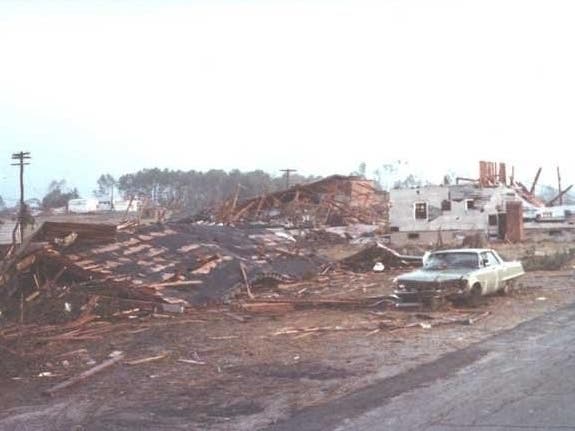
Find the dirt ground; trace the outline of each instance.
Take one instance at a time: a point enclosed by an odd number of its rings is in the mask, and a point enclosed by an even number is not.
[[[89,323],[102,334],[87,341],[54,340],[23,356],[17,351],[0,350],[0,430],[133,430],[137,429],[250,430],[262,428],[307,406],[325,402],[384,378],[397,374],[515,326],[524,321],[557,309],[575,300],[574,270],[531,272],[522,278],[519,289],[508,297],[489,297],[479,309],[448,307],[436,312],[400,311],[377,308],[345,309],[313,308],[275,315],[250,315],[233,306],[190,311],[176,317],[160,315],[106,322]],[[286,295],[301,298],[329,298],[382,295],[391,292],[391,279],[398,273],[366,274],[338,273],[312,281],[253,292],[259,298],[274,298]],[[103,361],[114,351],[123,351],[126,360],[49,398],[42,391]],[[152,357],[162,358],[131,366],[127,362]],[[475,321],[466,320],[467,316],[483,317]]]

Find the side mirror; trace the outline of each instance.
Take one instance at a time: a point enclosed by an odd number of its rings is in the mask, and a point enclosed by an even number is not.
[[[486,267],[490,266],[490,263],[488,259],[487,258],[483,258],[485,259],[482,259],[483,266]]]

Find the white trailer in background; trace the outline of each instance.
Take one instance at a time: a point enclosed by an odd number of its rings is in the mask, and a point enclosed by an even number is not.
[[[83,199],[82,198],[78,199],[71,199],[68,203],[68,212],[73,213],[87,213],[96,212],[98,209],[98,200],[94,198],[87,198]]]
[[[112,201],[99,201],[97,206],[97,210],[101,212],[103,211],[107,211],[130,212],[136,212],[139,210],[141,203],[140,201],[135,199],[131,201],[129,200],[117,199],[119,200],[114,200],[113,208],[111,202]]]

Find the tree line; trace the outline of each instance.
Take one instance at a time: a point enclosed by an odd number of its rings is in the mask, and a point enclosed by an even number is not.
[[[103,186],[99,180],[99,190],[104,192],[112,190],[115,186],[126,198],[134,196],[144,197],[163,206],[183,208],[188,210],[195,211],[221,203],[225,199],[237,193],[240,199],[277,191],[286,187],[286,179],[282,177],[275,177],[262,170],[243,172],[236,169],[229,172],[222,170],[210,170],[206,172],[192,170],[188,171],[161,169],[144,169],[137,172],[123,175],[112,185],[109,181]],[[292,174],[290,178],[290,185],[316,180],[321,177]]]
[[[211,170],[204,172],[192,170],[188,171],[152,168],[140,170],[134,173],[129,173],[116,178],[109,174],[102,174],[97,181],[97,187],[92,193],[103,200],[112,200],[116,198],[129,199],[133,198],[146,199],[152,203],[173,208],[182,208],[193,212],[218,204],[237,193],[239,199],[277,191],[286,187],[286,178],[273,176],[262,170],[243,172],[237,169],[227,172],[223,170]],[[65,180],[51,182],[48,192],[42,201],[43,208],[52,208],[65,206],[68,200],[79,197],[77,189],[68,189]],[[291,174],[289,180],[290,186],[319,179],[320,177],[311,175],[307,176],[296,174]]]
[[[239,199],[251,197],[286,189],[286,176],[274,176],[262,170],[243,172],[237,169],[228,172],[223,170],[213,169],[205,172],[193,170],[188,171],[152,168],[122,175],[117,178],[107,173],[100,176],[93,194],[103,200],[139,198],[168,207],[185,209],[192,212],[217,205],[237,193]],[[400,160],[382,165],[368,175],[366,162],[361,163],[351,174],[374,179],[377,187],[386,190],[394,188],[405,188],[429,185],[427,180],[406,173],[405,163]],[[42,200],[42,207],[53,208],[66,206],[68,200],[80,197],[77,189],[68,187],[65,180],[51,182],[47,193]],[[313,175],[305,176],[293,172],[290,176],[290,186],[317,180],[322,177]],[[454,184],[455,174],[449,173],[442,180],[443,184]],[[546,186],[540,192],[545,198],[555,192],[554,188]],[[571,203],[572,199],[568,197],[566,202]]]
[[[126,199],[134,197],[146,198],[161,205],[174,208],[184,208],[191,211],[196,211],[216,205],[237,193],[239,199],[252,197],[285,189],[287,185],[286,176],[274,176],[262,170],[243,172],[237,169],[228,172],[215,169],[204,172],[192,170],[186,171],[153,168],[140,170],[134,173],[125,174],[116,179],[109,174],[102,174],[97,182],[97,189],[93,191],[96,196],[111,196],[116,189]],[[377,187],[385,189],[391,187],[398,188],[429,184],[423,180],[410,175],[397,179],[398,167],[406,162],[396,161],[383,165],[374,171],[372,176],[367,173],[367,164],[363,161],[356,170],[349,174],[365,177],[374,177]],[[304,176],[293,172],[289,178],[289,185],[311,182],[322,178],[315,175]],[[395,180],[390,182],[390,178],[395,176]]]

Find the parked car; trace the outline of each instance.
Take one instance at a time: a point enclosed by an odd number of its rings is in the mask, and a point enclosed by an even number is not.
[[[464,299],[471,305],[478,305],[482,296],[497,293],[506,294],[512,289],[516,279],[525,273],[520,261],[505,262],[496,251],[489,249],[452,249],[432,252],[425,256],[423,268],[401,275],[394,280],[396,285],[395,294],[400,301],[397,305],[421,305],[435,308],[446,300]]]

